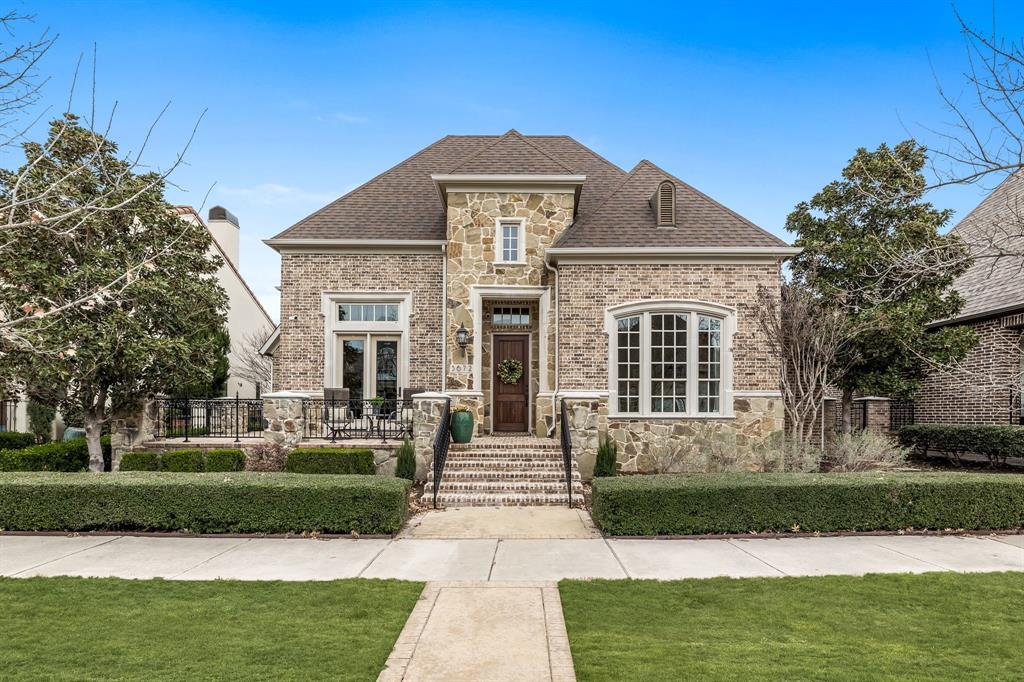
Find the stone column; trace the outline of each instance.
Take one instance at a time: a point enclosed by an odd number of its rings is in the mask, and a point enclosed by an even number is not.
[[[290,391],[280,391],[263,395],[264,439],[269,442],[283,445],[287,447],[296,447],[302,439],[305,423],[303,408],[303,401],[311,398],[308,394]]]
[[[136,447],[150,441],[154,438],[157,416],[157,403],[152,397],[144,401],[141,410],[136,413],[131,413],[118,416],[111,421],[111,472],[119,471],[120,462],[124,453],[132,450]]]
[[[597,395],[569,395],[564,396],[568,412],[573,458],[576,462],[583,480],[591,480],[593,473],[601,431],[607,429],[607,399]],[[561,414],[561,397],[556,396],[557,414]]]
[[[435,437],[437,433],[445,403],[451,400],[449,394],[436,392],[426,392],[412,396],[413,404],[413,438],[416,454],[416,481],[423,481],[427,480],[427,473],[433,465],[434,453],[433,449]]]

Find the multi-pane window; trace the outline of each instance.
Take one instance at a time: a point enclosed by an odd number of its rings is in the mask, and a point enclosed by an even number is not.
[[[618,318],[616,335],[617,347],[617,373],[618,411],[624,413],[634,413],[639,412],[641,375],[640,370],[640,342],[641,318],[637,316]]]
[[[723,318],[687,311],[660,311],[654,310],[629,314],[615,319],[613,383],[612,388],[617,394],[615,404],[619,414],[651,415],[658,414],[678,415],[722,414],[723,376]]]
[[[651,412],[677,413],[686,411],[687,363],[687,314],[662,314],[650,314]]]
[[[396,322],[399,318],[399,304],[395,303],[344,303],[338,305],[338,321],[351,322]]]
[[[514,222],[500,222],[500,235],[501,261],[506,262],[519,262],[521,259],[520,255],[521,247],[521,224],[518,220]]]
[[[492,317],[492,326],[528,326],[530,323],[530,309],[527,307],[494,307]]]
[[[704,413],[720,412],[721,376],[721,319],[700,315],[698,321],[698,411]]]

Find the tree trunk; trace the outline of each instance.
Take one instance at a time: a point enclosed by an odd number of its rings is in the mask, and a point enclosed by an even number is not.
[[[853,394],[852,390],[844,389],[842,393],[841,408],[842,412],[841,429],[842,434],[847,435],[852,432],[852,414]]]
[[[101,431],[102,429],[101,420],[97,418],[93,410],[88,410],[85,415],[85,424],[86,438],[89,456],[89,468],[90,472],[104,472],[104,464],[101,441]]]

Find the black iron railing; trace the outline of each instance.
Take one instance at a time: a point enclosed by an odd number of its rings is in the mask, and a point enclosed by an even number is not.
[[[434,452],[433,471],[434,475],[433,482],[433,507],[437,509],[437,496],[447,457],[450,441],[450,400],[446,400],[443,406],[437,431],[433,445]]]
[[[201,399],[159,398],[155,400],[157,413],[154,437],[158,439],[183,438],[185,442],[194,437],[231,437],[237,442],[243,438],[261,438],[264,430],[263,401],[258,399],[240,399],[237,395],[233,398],[211,398]]]
[[[915,403],[910,400],[892,400],[889,402],[890,416],[890,432],[897,432],[903,427],[915,424]]]
[[[851,406],[851,433],[856,433],[865,430],[867,426],[867,418],[868,402],[864,400],[854,400]],[[834,430],[837,434],[842,433],[842,405],[841,401],[836,401]]]
[[[0,431],[18,431],[16,418],[18,401],[6,399],[0,401]],[[21,430],[27,431],[27,427]]]
[[[560,415],[560,430],[562,455],[567,487],[567,492],[568,504],[570,508],[573,506],[572,497],[572,443],[566,398],[561,400]]]
[[[412,435],[413,400],[387,399],[349,400],[309,399],[303,401],[304,439],[326,439],[331,441],[359,439],[401,440]]]

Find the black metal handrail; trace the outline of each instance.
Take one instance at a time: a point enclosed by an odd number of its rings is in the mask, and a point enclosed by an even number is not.
[[[433,468],[434,477],[433,484],[433,506],[436,510],[438,492],[445,465],[450,443],[450,398],[444,402],[436,435],[433,444],[434,455]]]
[[[263,401],[259,399],[242,399],[237,395],[233,398],[226,397],[212,398],[175,398],[159,397],[155,399],[157,415],[154,432],[155,439],[182,438],[188,443],[190,437],[201,436],[231,438],[237,443],[243,438],[262,438],[264,429],[263,410]]]
[[[560,429],[561,445],[567,488],[568,504],[571,509],[572,505],[572,442],[570,430],[567,404],[565,398],[561,399],[560,420]]]
[[[343,400],[321,399],[305,399],[303,403],[304,439],[323,438],[335,443],[339,440],[362,439],[399,440],[412,436],[412,400],[390,399],[357,399]]]

